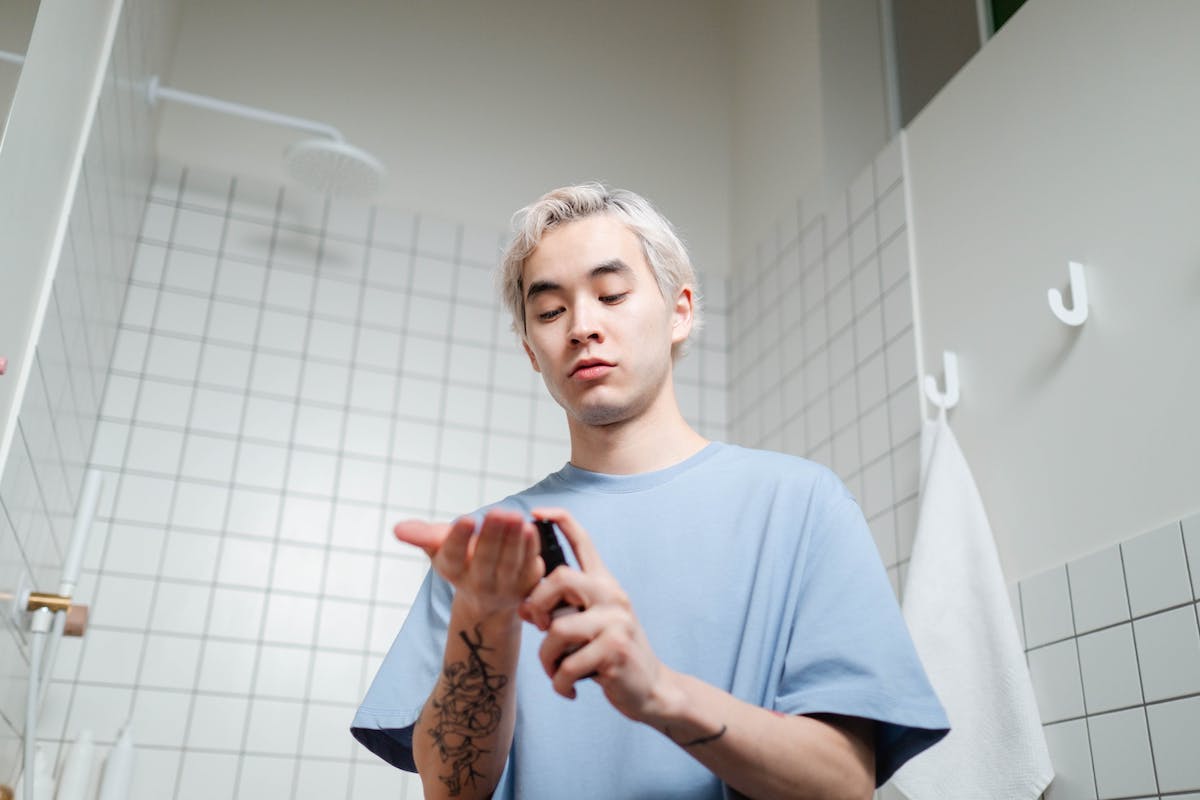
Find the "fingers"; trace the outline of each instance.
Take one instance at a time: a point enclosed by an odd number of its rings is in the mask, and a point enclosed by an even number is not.
[[[551,677],[554,690],[560,695],[573,699],[575,695],[574,685],[577,681],[598,675],[605,668],[614,653],[606,642],[606,631],[612,626],[621,624],[616,609],[598,608],[585,613],[568,613],[555,619],[539,649],[539,659],[547,675]]]
[[[449,533],[451,526],[447,524],[438,524],[417,520],[406,520],[396,524],[394,528],[394,534],[398,540],[417,546],[422,549],[432,558],[440,547]]]
[[[566,567],[555,570],[539,582],[528,594],[520,610],[521,616],[543,631],[551,624],[551,613],[562,603],[580,608],[588,608],[607,602],[625,602],[623,593],[594,577]]]
[[[472,569],[476,571],[481,581],[480,587],[489,591],[495,591],[510,584],[517,584],[529,542],[529,537],[524,534],[525,521],[518,515],[488,514],[485,518],[479,534],[476,538]]]
[[[565,509],[554,507],[534,508],[531,513],[536,518],[555,522],[562,531],[568,542],[582,571],[586,572],[604,570],[604,565],[589,536],[583,528]]]
[[[492,508],[477,527],[469,517],[455,522],[435,558],[434,565],[438,572],[455,587],[457,600],[468,604],[482,614],[516,608],[541,578],[535,527],[520,512]]]
[[[465,572],[473,533],[475,525],[474,520],[468,517],[464,517],[457,520],[452,524],[440,547],[434,554],[434,564],[440,574],[452,583]]]

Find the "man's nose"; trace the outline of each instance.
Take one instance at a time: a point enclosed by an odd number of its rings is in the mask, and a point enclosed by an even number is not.
[[[572,323],[570,334],[572,343],[578,345],[590,341],[603,342],[603,336],[597,321],[593,315],[576,311],[572,315]]]

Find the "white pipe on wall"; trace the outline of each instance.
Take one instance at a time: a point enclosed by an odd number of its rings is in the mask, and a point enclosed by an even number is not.
[[[85,474],[68,549],[65,557],[60,581],[59,594],[66,597],[73,597],[78,581],[103,483],[102,472],[91,468]],[[67,611],[55,611],[46,657],[38,678],[41,683],[40,696],[44,698],[57,657],[57,652],[67,623]]]

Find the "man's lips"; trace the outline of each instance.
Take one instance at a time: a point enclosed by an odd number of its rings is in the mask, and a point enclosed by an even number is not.
[[[572,370],[569,377],[588,380],[599,377],[616,365],[609,362],[598,359],[585,359],[576,364]]]

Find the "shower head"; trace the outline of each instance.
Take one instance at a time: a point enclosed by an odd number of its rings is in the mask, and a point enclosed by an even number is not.
[[[344,141],[324,138],[302,140],[285,149],[286,168],[291,177],[306,187],[321,192],[361,197],[370,197],[378,191],[386,171],[382,163],[369,153]]]
[[[291,176],[306,187],[322,192],[369,197],[379,189],[386,170],[380,161],[365,151],[347,143],[339,130],[332,125],[159,85],[158,76],[150,76],[147,87],[147,100],[152,106],[162,99],[304,131],[317,137],[291,145],[285,151],[286,169]]]

